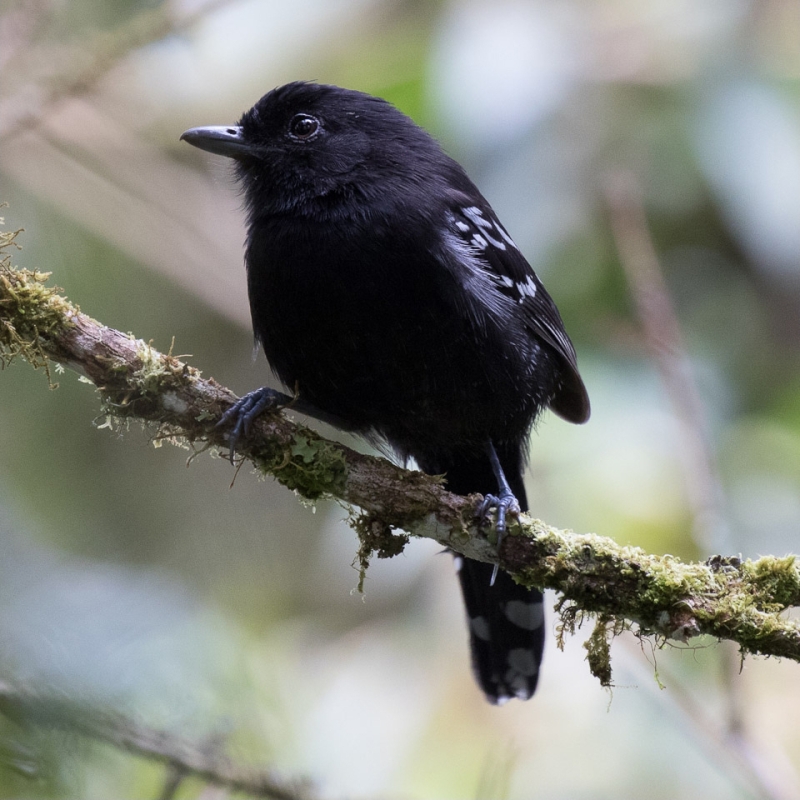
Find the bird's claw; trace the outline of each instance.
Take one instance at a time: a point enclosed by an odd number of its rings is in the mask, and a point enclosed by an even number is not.
[[[232,424],[232,428],[228,436],[229,457],[232,464],[234,461],[237,443],[243,435],[247,437],[256,418],[265,411],[278,408],[286,404],[287,397],[282,393],[268,387],[263,387],[246,394],[235,402],[223,415],[215,427],[219,429]]]
[[[515,496],[511,492],[498,495],[487,494],[479,504],[476,510],[476,517],[478,517],[482,524],[486,524],[490,523],[489,514],[492,509],[496,509],[497,513],[495,528],[499,536],[504,535],[506,531],[506,518],[509,516],[514,517],[518,517],[521,512],[520,504]]]
[[[498,495],[486,494],[476,509],[476,516],[479,520],[480,524],[485,525],[490,523],[489,514],[492,509],[496,509],[496,519],[495,528],[497,536],[497,550],[499,555],[501,546],[507,530],[506,523],[507,516],[518,517],[521,512],[520,504],[517,499],[511,492]],[[499,569],[499,565],[495,564],[489,585],[494,585]]]

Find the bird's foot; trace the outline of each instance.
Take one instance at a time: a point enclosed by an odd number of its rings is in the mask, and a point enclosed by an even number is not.
[[[501,546],[507,530],[506,523],[507,516],[518,517],[521,512],[520,504],[512,492],[508,491],[497,495],[487,494],[476,508],[476,516],[482,524],[490,524],[489,515],[492,509],[496,509],[496,519],[495,528],[497,536],[497,550],[499,555]],[[490,585],[494,585],[500,566],[496,564],[490,580]]]
[[[261,414],[268,410],[278,409],[291,403],[292,399],[287,395],[266,386],[246,394],[235,402],[223,415],[215,427],[222,428],[233,425],[228,437],[229,455],[232,464],[234,460],[237,444],[244,434],[245,438],[249,433],[255,419]]]

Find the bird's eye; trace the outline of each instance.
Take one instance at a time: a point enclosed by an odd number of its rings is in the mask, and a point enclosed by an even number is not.
[[[314,137],[319,131],[321,126],[319,120],[311,115],[303,114],[297,114],[292,119],[289,126],[289,134],[294,138],[300,140],[308,140]]]

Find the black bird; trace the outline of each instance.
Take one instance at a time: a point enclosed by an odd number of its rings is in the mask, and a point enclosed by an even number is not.
[[[575,352],[554,302],[474,184],[429,134],[385,100],[333,86],[295,82],[268,92],[233,126],[192,128],[180,138],[204,150],[233,158],[245,199],[248,221],[245,261],[254,334],[283,385],[299,392],[295,408],[354,432],[386,442],[403,458],[413,457],[426,473],[445,474],[449,489],[460,494],[485,493],[482,515],[496,507],[499,533],[505,529],[505,516],[527,508],[523,478],[528,432],[546,406],[571,423],[584,423],[590,414],[589,398],[578,372]],[[473,668],[489,701],[500,704],[511,698],[529,699],[536,687],[544,640],[542,593],[522,587],[490,565],[455,556],[469,623]],[[259,412],[290,401],[286,395],[264,387],[243,397],[223,420],[232,424],[231,446]]]

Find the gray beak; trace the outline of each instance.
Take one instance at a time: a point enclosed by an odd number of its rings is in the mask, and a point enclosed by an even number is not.
[[[192,145],[206,151],[216,154],[229,157],[243,157],[252,151],[251,146],[243,141],[241,127],[235,126],[212,126],[191,128],[183,133],[180,138]]]

